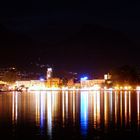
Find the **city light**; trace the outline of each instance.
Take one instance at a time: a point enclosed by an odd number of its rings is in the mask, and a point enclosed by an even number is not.
[[[140,86],[138,86],[137,85],[136,90],[139,90],[140,92]]]
[[[84,77],[82,77],[81,80],[82,81],[88,80],[88,77],[86,76]]]
[[[29,91],[35,91],[46,90],[48,89],[44,86],[39,86],[35,85],[28,88]]]
[[[100,85],[94,85],[94,86],[90,88],[93,90],[100,90],[101,89]]]
[[[45,81],[45,79],[41,77],[40,80],[41,81]]]

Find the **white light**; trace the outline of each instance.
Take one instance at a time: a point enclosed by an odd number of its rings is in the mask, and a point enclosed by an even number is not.
[[[117,86],[116,85],[115,90],[119,90],[119,86]]]
[[[62,87],[62,90],[68,90],[68,87]]]
[[[52,68],[48,68],[48,71],[52,71]]]
[[[33,91],[46,90],[46,87],[44,86],[39,86],[36,85],[29,87],[28,91],[29,89],[29,91]]]
[[[139,90],[140,92],[140,86],[138,86],[137,85],[136,90]]]
[[[44,79],[42,78],[40,78],[40,81],[44,81]]]
[[[101,87],[98,85],[94,85],[94,86],[90,88],[93,90],[100,90]]]
[[[120,89],[122,90],[123,88],[121,85]]]
[[[128,90],[128,87],[126,86],[123,88],[126,90]]]
[[[112,88],[107,89],[111,91],[114,89]]]
[[[108,75],[106,73],[104,76],[105,81],[106,80],[108,80]]]

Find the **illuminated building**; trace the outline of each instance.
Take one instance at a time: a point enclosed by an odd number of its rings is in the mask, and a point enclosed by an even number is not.
[[[95,79],[93,80],[81,80],[81,86],[82,88],[86,87],[89,88],[87,87],[92,87],[96,85],[101,85],[105,83],[105,80],[103,79]]]
[[[110,80],[111,79],[111,75],[108,73],[109,74],[105,74],[104,77],[105,80]]]
[[[104,77],[106,84],[111,84],[112,82],[111,78],[112,76],[108,73],[109,74],[105,74]]]
[[[6,82],[0,81],[0,91],[7,91],[9,88],[8,84]]]
[[[29,81],[16,81],[15,87],[16,86],[18,88],[22,87],[32,90],[40,90],[38,89],[42,90],[40,89],[45,89],[45,82],[44,81],[36,80],[31,80]]]
[[[46,83],[46,85],[48,88],[55,87],[59,87],[59,86],[62,82],[62,80],[58,78],[50,78],[52,79],[48,79]]]
[[[47,77],[46,78],[47,80],[52,78],[52,71],[53,73],[52,68],[48,68],[47,71]]]
[[[69,87],[73,87],[74,85],[74,81],[75,80],[72,79],[68,80],[67,86]]]
[[[81,84],[79,83],[75,83],[74,85],[76,89],[77,89],[81,88]]]

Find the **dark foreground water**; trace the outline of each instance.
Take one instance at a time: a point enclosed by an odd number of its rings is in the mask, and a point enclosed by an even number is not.
[[[91,140],[106,139],[140,139],[140,92],[116,92],[82,91],[81,92],[75,91],[68,91],[61,92],[55,91],[44,91],[40,92],[20,93],[17,92],[7,93],[0,93],[0,138],[7,139],[29,139],[62,140],[78,140],[87,139]]]

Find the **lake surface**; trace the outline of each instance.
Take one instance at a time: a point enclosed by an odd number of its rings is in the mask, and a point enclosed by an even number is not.
[[[133,92],[125,91],[121,92],[117,91],[115,92],[110,91],[106,92],[94,91],[62,91],[64,92],[56,91],[37,91],[26,93],[27,92],[19,93],[20,92],[2,93],[0,95],[0,138],[2,137],[6,138],[23,139],[21,138],[27,139],[31,138],[34,139],[57,140],[68,140],[66,139],[75,140],[84,140],[88,139],[92,140],[105,139],[129,139],[140,139],[140,92],[131,91]]]

